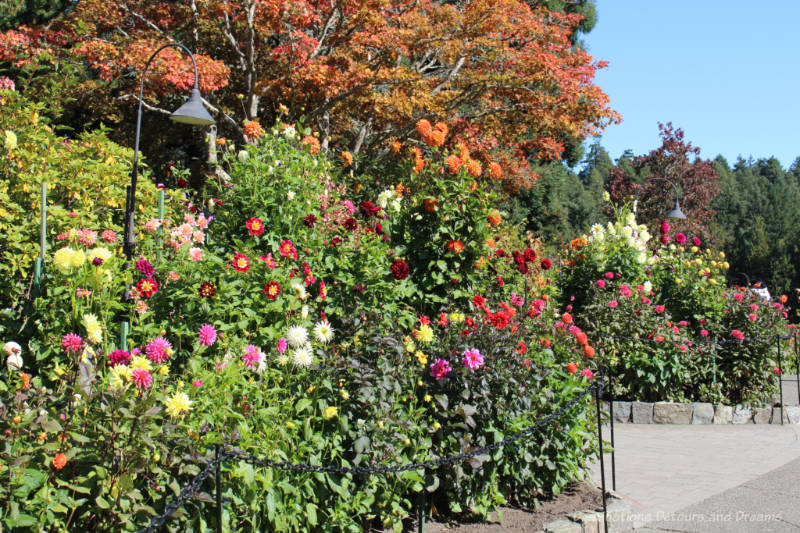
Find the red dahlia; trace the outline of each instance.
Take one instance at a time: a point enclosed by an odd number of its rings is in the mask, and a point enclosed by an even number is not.
[[[211,282],[205,282],[199,287],[198,292],[199,296],[207,299],[213,297],[216,293],[215,287]]]
[[[408,264],[403,260],[397,259],[391,266],[391,271],[393,276],[398,280],[403,280],[407,278],[410,273],[410,269]]]
[[[140,280],[137,284],[137,290],[140,296],[145,298],[149,298],[158,291],[158,285],[155,279],[151,277],[147,277]]]
[[[264,285],[264,292],[267,298],[274,301],[281,293],[281,288],[279,283],[275,281],[271,281]]]

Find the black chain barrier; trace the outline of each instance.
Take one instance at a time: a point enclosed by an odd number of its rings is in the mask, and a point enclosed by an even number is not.
[[[137,531],[137,533],[151,533],[161,526],[188,500],[192,498],[206,479],[229,459],[248,463],[254,466],[264,467],[296,472],[368,475],[395,473],[420,469],[431,469],[454,464],[498,449],[530,435],[553,422],[594,392],[599,397],[603,392],[605,385],[605,375],[601,372],[595,377],[595,382],[555,411],[539,420],[530,427],[513,434],[497,442],[449,457],[419,462],[390,465],[343,467],[328,466],[263,459],[242,450],[224,450],[208,463],[205,469],[193,479],[191,483],[181,490],[180,494],[167,505],[163,513],[153,518],[146,527]]]
[[[159,528],[188,500],[194,497],[206,479],[217,470],[218,466],[221,467],[226,457],[225,455],[219,455],[210,461],[202,472],[195,477],[189,484],[180,491],[179,495],[166,506],[164,512],[160,515],[153,517],[147,526],[137,531],[137,533],[150,533],[155,531]]]

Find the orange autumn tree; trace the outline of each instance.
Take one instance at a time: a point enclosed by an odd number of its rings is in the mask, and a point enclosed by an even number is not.
[[[556,13],[515,0],[473,0],[457,4],[427,0],[350,0],[327,2],[266,0],[161,2],[152,0],[110,2],[98,0],[82,0],[68,16],[47,27],[61,32],[58,40],[49,40],[40,33],[31,42],[31,48],[54,48],[52,56],[82,62],[100,78],[83,83],[82,92],[93,91],[106,106],[88,106],[88,111],[120,118],[111,102],[128,97],[148,56],[157,46],[174,39],[197,51],[202,83],[224,136],[241,135],[242,121],[258,119],[265,125],[273,120],[280,104],[287,105],[289,122],[302,117],[320,131],[321,149],[348,150],[363,170],[381,163],[392,151],[392,142],[404,142],[413,132],[420,117],[450,125],[449,143],[465,142],[477,160],[502,162],[504,177],[516,187],[530,185],[534,176],[526,167],[530,158],[559,159],[566,139],[584,139],[620,118],[608,105],[608,98],[593,81],[596,70],[605,66],[569,40],[582,21],[580,16]],[[186,87],[191,64],[176,53],[158,62],[150,87],[150,108],[166,110],[167,93]],[[14,54],[25,54],[18,46]]]

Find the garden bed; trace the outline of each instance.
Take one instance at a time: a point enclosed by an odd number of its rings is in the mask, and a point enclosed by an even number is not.
[[[541,507],[535,510],[505,507],[500,509],[503,519],[500,520],[498,513],[492,513],[490,522],[478,523],[440,522],[434,520],[426,523],[425,533],[442,533],[446,532],[463,533],[489,533],[493,532],[514,533],[528,533],[542,530],[546,524],[560,519],[564,519],[571,513],[602,508],[602,494],[600,489],[588,483],[574,483],[568,487],[560,494],[547,501],[542,502]]]

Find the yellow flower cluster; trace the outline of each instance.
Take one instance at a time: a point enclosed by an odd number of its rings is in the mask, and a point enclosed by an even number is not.
[[[55,252],[53,258],[53,262],[58,269],[67,272],[73,268],[81,267],[86,262],[86,256],[84,252],[80,250],[76,250],[69,247],[64,247]]]
[[[464,313],[460,313],[454,312],[449,315],[451,323],[456,324],[462,323],[464,322],[466,317]]]
[[[191,408],[192,402],[186,393],[182,392],[176,392],[166,400],[164,402],[166,408],[166,412],[173,418],[177,418],[188,412]]]
[[[83,323],[87,333],[87,338],[94,343],[100,343],[103,339],[102,328],[96,315],[92,314],[85,314],[83,317]]]
[[[428,343],[432,342],[434,337],[432,328],[427,324],[423,324],[419,329],[415,331],[416,340],[422,343]]]
[[[426,365],[428,360],[428,356],[426,354],[419,350],[417,350],[414,354],[421,366],[425,366]]]

